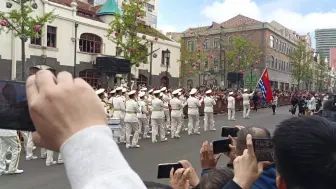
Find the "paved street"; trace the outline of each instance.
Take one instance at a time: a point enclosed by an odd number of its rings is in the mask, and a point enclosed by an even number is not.
[[[217,130],[216,132],[202,132],[200,136],[188,136],[185,132],[181,134],[181,139],[175,140],[170,139],[168,142],[162,143],[152,144],[150,140],[140,140],[141,149],[125,149],[124,144],[119,147],[131,166],[142,178],[144,180],[156,181],[164,183],[168,183],[167,180],[156,180],[157,168],[157,164],[164,163],[175,162],[182,159],[186,159],[190,161],[197,170],[200,171],[199,160],[199,152],[202,142],[206,140],[212,141],[213,140],[220,139],[220,127],[225,125],[232,126],[236,125],[255,126],[260,126],[268,128],[272,133],[276,124],[285,119],[290,117],[288,110],[288,107],[279,107],[277,111],[277,115],[271,115],[271,109],[262,109],[256,113],[252,111],[250,120],[242,119],[242,112],[237,112],[236,115],[237,120],[234,122],[227,122],[227,115],[216,115],[215,117]],[[26,161],[23,159],[24,155],[22,154],[19,168],[25,170],[24,174],[12,176],[0,176],[0,189],[70,189],[69,183],[65,175],[64,165],[57,165],[50,167],[46,167],[44,160]],[[220,164],[225,164],[226,162],[225,156],[220,159]],[[201,128],[203,127],[203,121],[200,122]],[[39,149],[34,153],[39,155]],[[94,161],[100,161],[98,159]]]

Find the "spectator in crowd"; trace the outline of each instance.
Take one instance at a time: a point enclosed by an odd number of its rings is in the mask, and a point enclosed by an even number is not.
[[[200,188],[203,189],[220,189],[224,187],[229,181],[233,179],[234,175],[233,176],[233,172],[230,168],[222,167],[218,167],[220,168],[215,168],[210,170],[205,174],[202,175],[201,180]]]

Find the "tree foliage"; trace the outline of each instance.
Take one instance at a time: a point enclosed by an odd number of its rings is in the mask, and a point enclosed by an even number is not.
[[[147,63],[148,59],[148,48],[151,42],[147,40],[146,37],[140,37],[136,34],[140,27],[150,27],[139,23],[139,19],[144,17],[146,13],[145,13],[144,9],[146,4],[149,0],[133,0],[126,3],[123,1],[122,8],[122,14],[116,14],[114,21],[110,23],[107,35],[108,38],[117,45],[117,51],[122,52],[124,59],[129,60],[133,64],[137,66],[141,63]],[[143,28],[139,30],[145,30]]]
[[[290,59],[289,61],[292,65],[292,71],[291,75],[293,80],[297,81],[298,85],[298,89],[300,89],[300,83],[303,81],[307,81],[312,79],[313,73],[312,65],[313,61],[313,52],[307,50],[307,47],[304,41],[300,40],[298,40],[296,46],[296,47],[293,52],[289,55]]]
[[[325,83],[323,83],[327,80],[328,76],[328,64],[327,66],[323,59],[319,59],[317,63],[316,62],[315,73],[315,77],[316,89],[320,91],[322,91]]]
[[[25,2],[22,9],[20,8],[15,9],[15,8],[10,9],[9,12],[0,12],[0,20],[2,23],[2,28],[0,25],[0,34],[2,30],[3,31],[7,32],[12,31],[14,32],[15,36],[23,37],[27,40],[29,38],[35,38],[40,37],[41,33],[40,29],[47,23],[51,23],[55,18],[55,17],[52,12],[47,13],[42,15],[43,16],[32,16],[33,10],[29,2]]]
[[[232,36],[232,41],[230,46],[231,46],[226,52],[228,63],[228,67],[229,71],[234,71],[238,72],[242,70],[244,71],[248,69],[250,65],[254,64],[258,62],[259,62],[261,56],[261,52],[259,48],[255,45],[251,43],[246,39],[245,39],[241,36]]]

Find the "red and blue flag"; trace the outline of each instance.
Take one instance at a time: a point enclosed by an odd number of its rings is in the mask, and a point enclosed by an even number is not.
[[[262,97],[264,104],[273,100],[272,90],[271,85],[268,74],[268,70],[266,67],[265,69],[259,80],[258,85],[258,86],[261,90],[262,94]]]

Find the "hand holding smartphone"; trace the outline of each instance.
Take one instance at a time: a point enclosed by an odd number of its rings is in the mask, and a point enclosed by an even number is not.
[[[158,171],[157,178],[159,179],[170,178],[170,172],[173,167],[174,169],[174,173],[177,169],[182,168],[183,168],[182,164],[178,163],[167,163],[163,164],[159,164],[158,167]]]
[[[239,130],[240,129],[236,127],[224,126],[222,128],[221,136],[224,137],[228,137],[230,135],[232,137],[237,137],[237,134]]]
[[[271,140],[272,139],[259,138],[256,138],[252,139],[252,140],[254,151],[258,162],[259,161],[265,161],[274,162],[274,153],[273,144]]]
[[[230,145],[232,141],[230,138],[226,138],[222,140],[217,140],[212,142],[213,144],[213,150],[214,154],[216,154],[230,152],[231,148],[230,149]]]

